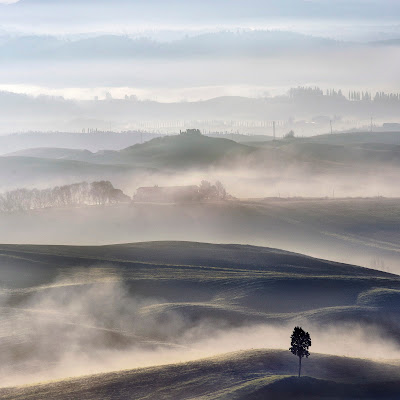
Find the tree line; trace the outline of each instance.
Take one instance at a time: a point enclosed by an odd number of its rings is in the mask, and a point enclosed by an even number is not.
[[[90,183],[84,182],[61,186],[42,190],[38,189],[17,189],[0,194],[0,212],[26,211],[31,210],[48,208],[71,207],[83,205],[100,205],[113,204],[131,201],[130,197],[124,194],[122,190],[114,188],[110,181],[99,181]]]
[[[323,90],[318,87],[297,87],[289,90],[289,98],[294,99],[298,99],[316,97],[321,97],[336,98],[345,100],[352,101],[383,103],[396,103],[400,102],[400,93],[386,93],[382,91],[373,94],[367,91],[349,91],[347,97],[345,95],[342,90],[328,89],[324,92]]]
[[[84,182],[44,189],[17,189],[0,194],[0,212],[8,212],[25,211],[49,208],[61,208],[91,205],[106,205],[131,202],[132,198],[125,194],[119,189],[114,188],[111,182],[107,181],[99,181],[90,183]],[[226,191],[222,183],[217,181],[214,185],[207,181],[203,180],[199,186],[176,187],[159,188],[164,195],[163,189],[169,189],[168,194],[174,193],[174,189],[181,189],[181,192],[178,191],[171,201],[179,200],[198,201],[228,200],[233,198]],[[191,188],[196,188],[195,193],[190,192]],[[137,195],[133,197],[133,201],[137,200]]]

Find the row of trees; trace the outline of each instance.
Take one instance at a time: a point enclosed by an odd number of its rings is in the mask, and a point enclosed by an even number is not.
[[[130,201],[130,197],[126,195],[119,189],[114,188],[110,181],[100,181],[91,183],[85,182],[51,188],[42,190],[36,189],[29,190],[27,189],[19,189],[0,194],[0,212],[24,211],[38,209],[64,207],[72,207],[82,205],[99,205],[112,204]]]
[[[371,93],[370,93],[366,91],[365,92],[361,91],[362,92],[351,91],[353,92],[349,92],[349,96],[348,99],[352,101],[363,101],[387,103],[395,103],[400,102],[400,94],[398,93],[393,93],[377,92],[373,97]]]
[[[327,89],[325,94],[323,90],[318,87],[298,87],[296,88],[291,88],[289,91],[289,96],[291,99],[313,97],[324,97],[322,96],[331,97],[336,97],[345,98],[341,90],[337,91],[334,89]]]
[[[318,97],[341,98],[345,100],[354,101],[371,102],[392,103],[396,103],[400,102],[400,93],[394,93],[376,92],[374,96],[371,92],[365,91],[349,91],[347,98],[341,90],[336,91],[335,89],[327,89],[324,94],[324,91],[318,87],[297,87],[289,90],[289,98],[294,99],[313,98]]]
[[[121,203],[129,203],[132,199],[128,196],[124,194],[122,190],[114,188],[110,181],[100,181],[91,183],[84,182],[41,190],[37,189],[19,189],[0,194],[0,212],[7,212],[24,211],[48,208],[55,208],[74,207],[82,205],[105,205]],[[233,198],[226,191],[222,183],[217,181],[214,185],[207,181],[203,180],[199,186],[176,187],[159,188],[158,186],[151,188],[150,198],[136,195],[133,200],[138,200],[138,196],[141,200],[154,201],[158,200],[167,201],[175,201],[179,200],[198,201],[224,200]],[[150,189],[148,188],[140,188],[138,192],[142,189]]]

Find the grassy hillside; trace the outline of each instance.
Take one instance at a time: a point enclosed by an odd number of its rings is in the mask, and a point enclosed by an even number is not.
[[[317,136],[305,139],[285,140],[261,142],[250,142],[246,145],[224,138],[213,138],[201,135],[191,135],[163,136],[142,144],[138,144],[119,151],[100,151],[94,154],[88,151],[54,148],[45,148],[24,150],[10,155],[17,156],[80,161],[99,164],[124,164],[160,168],[174,169],[191,168],[207,168],[219,165],[245,165],[249,164],[258,169],[269,168],[286,168],[290,166],[310,169],[315,172],[358,172],[351,169],[355,167],[360,168],[359,172],[366,168],[381,166],[400,166],[400,140],[396,143],[397,137],[394,133],[389,135],[382,133],[382,138],[376,134],[341,134],[326,136]]]
[[[400,385],[399,381],[391,382],[386,382],[355,384],[345,384],[332,381],[322,380],[307,377],[299,379],[295,377],[289,377],[287,378],[277,379],[261,388],[238,397],[238,399],[245,400],[250,400],[279,399],[285,400],[306,399],[327,399],[346,400],[355,399],[395,399],[400,391]]]
[[[9,155],[13,156],[36,157],[41,158],[74,160],[102,164],[124,164],[156,167],[177,168],[187,167],[191,168],[208,167],[224,162],[232,162],[239,157],[244,157],[255,151],[255,149],[224,138],[212,138],[201,135],[179,135],[177,136],[165,136],[154,139],[142,144],[138,144],[119,151],[99,151],[95,153],[77,150],[54,148],[46,148],[23,150]]]
[[[346,133],[336,133],[332,135],[330,134],[318,135],[308,138],[303,139],[310,143],[324,143],[338,145],[361,144],[373,143],[374,144],[381,143],[379,144],[400,145],[400,132],[350,132]]]
[[[54,243],[94,245],[99,244],[138,241],[167,240],[184,240],[221,243],[249,243],[264,246],[290,249],[294,251],[343,262],[357,264],[393,272],[400,273],[400,199],[378,199],[277,199],[251,200],[222,203],[166,205],[146,204],[124,205],[106,208],[96,207],[73,209],[51,209],[26,213],[4,214],[0,216],[1,222],[3,228],[0,232],[0,243],[26,243],[49,244]]]
[[[162,136],[145,143],[132,146],[120,151],[101,151],[94,153],[78,150],[51,148],[26,150],[9,157],[0,157],[0,164],[3,171],[12,170],[13,174],[5,174],[0,184],[0,188],[32,186],[43,186],[43,181],[49,186],[67,184],[84,180],[108,180],[132,196],[136,188],[141,186],[198,184],[202,179],[222,181],[229,193],[236,197],[293,196],[317,197],[330,196],[358,196],[371,197],[375,196],[400,197],[400,189],[391,183],[398,177],[400,169],[400,146],[386,143],[361,143],[345,144],[312,142],[313,138],[250,143],[246,145],[223,138],[212,138],[201,135]]]
[[[129,371],[124,371],[32,386],[0,390],[0,399],[41,399],[50,398],[55,400],[78,399],[92,400],[103,399],[122,399],[133,398],[139,400],[149,399],[154,400],[172,399],[177,400],[255,400],[276,399],[315,398],[394,398],[400,387],[400,373],[396,367],[364,360],[315,355],[304,363],[305,374],[315,377],[299,379],[287,376],[295,373],[296,359],[287,352],[279,351],[248,351],[187,363]]]
[[[336,385],[338,393],[360,393],[366,388],[360,384],[397,381],[400,377],[394,358],[400,358],[398,311],[393,305],[400,291],[400,277],[384,272],[317,259],[276,249],[248,246],[182,242],[145,242],[129,244],[85,247],[67,246],[0,245],[1,284],[0,301],[2,324],[2,385],[8,387],[73,377],[77,379],[11,389],[0,389],[0,398],[9,399],[133,398],[138,399],[243,399],[262,390],[282,392],[281,379],[296,373],[297,359],[286,350],[293,325],[301,324],[310,330],[313,340],[312,357],[304,362],[304,375],[333,382],[306,381],[305,391],[315,389],[321,395]],[[324,352],[366,357],[388,357],[393,363],[381,364],[359,359],[317,355]]]
[[[46,288],[57,276],[75,267],[88,268],[94,266],[122,279],[132,293],[147,297],[163,297],[163,302],[155,304],[146,311],[160,319],[165,311],[178,310],[194,321],[204,318],[219,320],[225,319],[227,323],[239,324],[251,321],[286,321],[303,315],[303,319],[322,320],[326,323],[333,323],[339,318],[356,320],[362,316],[368,320],[378,319],[382,311],[392,312],[391,299],[372,304],[365,301],[365,296],[370,296],[371,291],[384,290],[395,292],[400,289],[400,280],[397,275],[349,265],[320,260],[288,252],[251,246],[205,244],[186,242],[152,242],[134,244],[92,247],[44,246],[28,246],[0,245],[2,268],[2,286],[17,289],[35,287],[39,290],[63,291],[63,287]],[[19,295],[17,291],[13,295],[13,302],[18,302]],[[80,284],[82,288],[91,283],[91,279]],[[23,291],[22,300],[27,295]]]
[[[319,165],[333,171],[342,169],[346,167],[355,166],[361,167],[370,166],[383,166],[387,165],[400,166],[400,134],[394,135],[387,137],[382,133],[383,137],[381,139],[377,134],[357,135],[354,137],[350,134],[341,134],[316,136],[309,138],[300,138],[292,140],[285,140],[261,142],[250,142],[249,145],[262,149],[266,151],[274,149],[279,154],[279,158],[287,160],[291,163],[303,163],[307,162],[315,165]]]
[[[212,138],[201,135],[180,135],[178,136],[170,136],[157,138],[143,144],[133,146],[121,151],[124,156],[128,156],[147,165],[177,167],[189,167],[208,166],[237,158],[246,156],[252,153],[255,149],[237,143],[228,139],[218,138]]]
[[[63,148],[59,148],[43,147],[41,148],[35,148],[22,150],[15,152],[7,154],[6,156],[10,157],[31,157],[48,159],[63,160],[81,161],[86,162],[90,162],[93,155],[93,153],[87,150],[82,150]]]

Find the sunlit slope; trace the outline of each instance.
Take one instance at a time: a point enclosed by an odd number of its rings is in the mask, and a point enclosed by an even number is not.
[[[296,398],[289,395],[311,394],[328,397],[337,394],[350,394],[349,398],[357,398],[357,394],[378,393],[384,396],[378,398],[388,398],[398,393],[400,374],[397,367],[365,360],[315,354],[303,364],[303,373],[315,379],[304,378],[300,384],[290,376],[296,374],[296,358],[286,351],[253,350],[245,352],[234,353],[193,362],[105,374],[17,388],[4,389],[0,390],[0,399],[52,399],[56,400],[77,399],[93,400],[102,399],[113,399],[160,400],[167,399],[182,400],[186,399],[199,400],[261,399]]]

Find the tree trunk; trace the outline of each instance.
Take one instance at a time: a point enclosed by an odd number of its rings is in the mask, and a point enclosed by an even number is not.
[[[301,361],[302,359],[299,355],[299,374],[298,376],[300,379],[301,375]]]

